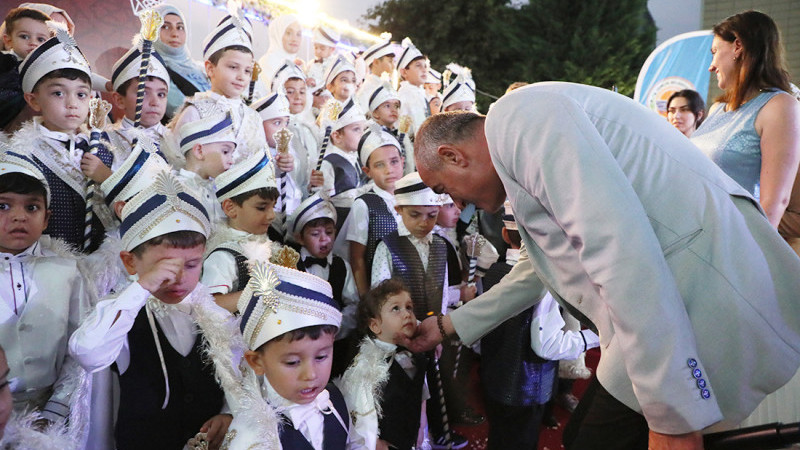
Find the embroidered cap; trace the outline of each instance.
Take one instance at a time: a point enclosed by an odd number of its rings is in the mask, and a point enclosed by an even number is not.
[[[294,62],[287,60],[276,72],[272,79],[270,92],[278,92],[286,94],[285,84],[289,79],[296,78],[306,81],[306,77],[301,68],[297,66]]]
[[[342,316],[333,298],[330,284],[321,278],[298,270],[268,263],[257,262],[250,271],[251,278],[238,300],[238,309],[241,313],[240,329],[248,349],[255,351],[262,345],[274,338],[294,330],[310,326],[329,325],[340,327]]]
[[[388,80],[384,80],[380,85],[376,86],[374,90],[370,93],[368,106],[370,114],[382,104],[387,101],[394,100],[401,101],[397,93],[393,88]]]
[[[322,128],[330,126],[332,131],[336,131],[353,123],[366,121],[364,113],[351,97],[347,102],[342,103],[335,99],[330,99],[326,104],[321,114],[323,114],[322,123]]]
[[[369,126],[360,139],[357,149],[362,166],[366,167],[370,156],[376,149],[386,146],[392,146],[398,149],[398,152],[401,152],[400,144],[392,134],[386,131],[379,125],[373,122]]]
[[[384,56],[389,55],[394,55],[394,49],[390,41],[391,35],[389,34],[384,41],[375,44],[364,51],[363,58],[367,67],[373,62],[378,59]]]
[[[220,50],[233,46],[244,46],[252,52],[252,39],[253,31],[252,26],[248,19],[240,11],[235,14],[229,14],[224,17],[215,28],[203,41],[203,57],[206,61],[215,53]]]
[[[394,194],[397,206],[441,206],[442,196],[436,193],[423,182],[418,172],[413,172],[406,175],[396,182]]]
[[[263,149],[255,152],[226,171],[222,173],[214,180],[217,188],[216,195],[219,202],[239,195],[247,192],[262,188],[276,188],[275,171],[274,166],[265,150]]]
[[[402,51],[397,63],[398,69],[403,69],[407,68],[410,63],[415,60],[419,58],[424,56],[417,48],[412,42],[410,38],[407,37],[402,40]]]
[[[329,218],[336,222],[337,220],[337,214],[334,205],[328,199],[323,197],[320,193],[315,193],[303,201],[295,210],[293,214],[289,217],[288,224],[288,229],[292,234],[301,232],[306,224],[311,221],[318,218]]]
[[[50,189],[45,177],[34,161],[27,156],[11,151],[11,147],[5,144],[0,143],[0,176],[12,173],[20,173],[34,178],[39,181],[44,185],[46,192],[46,201],[49,206],[50,200]]]
[[[442,83],[442,74],[434,69],[429,67],[428,71],[428,75],[425,82],[427,84],[433,84]]]
[[[19,72],[22,83],[22,88],[25,93],[30,93],[38,81],[52,71],[64,69],[76,69],[91,77],[90,65],[67,30],[65,25],[54,21],[48,21],[47,25],[54,31],[55,36],[46,41],[28,54],[19,67]]]
[[[442,110],[453,104],[464,101],[470,101],[474,103],[476,98],[475,93],[476,86],[471,74],[471,69],[454,64],[450,64],[446,67],[457,75],[456,79],[449,83],[443,90],[443,97]]]
[[[502,218],[505,227],[510,230],[518,230],[518,225],[515,218],[510,201],[506,200],[504,203],[504,212]]]
[[[205,144],[219,142],[232,142],[236,145],[236,138],[233,129],[233,124],[230,112],[215,114],[193,121],[183,124],[178,131],[178,140],[181,151],[184,154],[190,150],[197,144]]]
[[[340,39],[340,34],[335,30],[331,28],[320,25],[314,29],[313,36],[313,44],[319,44],[324,45],[330,47],[336,47]]]
[[[272,119],[282,117],[288,117],[291,115],[290,110],[290,104],[288,98],[282,93],[276,92],[255,102],[251,106],[259,115],[262,121],[266,121]]]
[[[171,172],[161,172],[156,177],[155,181],[125,204],[122,213],[120,232],[123,249],[128,251],[153,238],[177,231],[195,231],[207,237],[210,231],[210,225],[208,213],[199,201],[185,191],[181,184]]]
[[[111,81],[115,92],[122,84],[132,79],[138,78],[142,62],[141,44],[137,44],[112,65],[112,72]],[[162,58],[155,50],[152,50],[147,68],[146,75],[156,77],[164,81],[169,89],[170,82],[170,78]],[[139,41],[142,39],[136,37]]]
[[[136,137],[137,141],[130,155],[116,171],[100,185],[100,189],[105,193],[105,204],[110,205],[118,201],[126,201],[150,185],[160,172],[170,171],[170,166],[158,152],[158,149],[149,137],[143,132],[137,132]]]
[[[338,55],[336,60],[332,63],[325,76],[325,86],[331,84],[336,77],[343,72],[348,71],[352,71],[355,75],[356,69],[352,63],[342,55]]]

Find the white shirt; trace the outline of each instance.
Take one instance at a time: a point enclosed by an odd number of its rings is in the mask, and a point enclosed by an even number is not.
[[[129,132],[134,129],[134,122],[126,117],[124,117],[113,125],[112,129],[108,132],[109,138],[116,150],[114,162],[112,169],[115,170],[125,161],[132,151],[134,137]],[[160,146],[167,128],[161,123],[158,123],[148,128],[139,128],[144,134],[154,142]]]
[[[203,285],[208,287],[210,293],[215,294],[226,294],[230,293],[233,286],[238,279],[238,268],[234,256],[225,251],[215,251],[211,251],[204,261],[201,282]],[[219,227],[217,231],[221,233],[226,233],[231,238],[225,242],[245,240],[253,236],[252,234],[223,225]]]
[[[219,223],[224,221],[226,217],[216,196],[216,189],[211,179],[203,179],[197,173],[184,169],[179,169],[175,175],[189,194],[190,194],[201,203],[209,215],[210,222],[213,229]]]
[[[354,201],[349,214],[342,226],[336,243],[336,247],[340,247],[349,254],[349,241],[355,242],[366,246],[368,241],[369,219],[369,211],[367,205],[362,199],[359,198]],[[371,190],[386,203],[386,207],[393,216],[398,226],[402,223],[402,218],[395,208],[396,202],[394,195],[382,189],[374,184]]]
[[[407,115],[412,119],[412,125],[409,134],[413,136],[427,117],[427,103],[425,91],[423,86],[415,86],[406,81],[402,81],[398,90],[398,95],[401,101],[400,116]],[[407,155],[407,163],[409,159]]]
[[[370,72],[366,77],[356,93],[355,99],[363,111],[371,113],[369,102],[370,98],[373,93],[383,82],[380,77]]]
[[[279,408],[283,408],[283,412],[292,423],[288,424],[300,432],[315,450],[323,450],[324,432],[324,411],[329,411],[337,417],[343,428],[347,430],[349,425],[344,423],[346,419],[339,415],[329,397],[329,393],[327,389],[322,390],[312,402],[302,405],[291,402],[278,394],[269,382],[266,376],[262,376],[262,394],[272,406]]]
[[[380,242],[377,247],[374,256],[371,277],[371,286],[375,286],[382,281],[391,278],[393,271],[393,266],[391,254],[385,242]],[[427,271],[432,233],[429,234],[422,238],[418,238],[412,235],[402,223],[398,225],[398,234],[401,236],[407,236],[417,251],[422,262],[423,266],[423,270]],[[460,291],[459,286],[448,287],[448,268],[446,264],[443,280],[443,285],[442,314],[447,313],[447,307],[458,302],[460,298]]]
[[[303,198],[307,198],[310,194],[309,187],[311,171],[316,169],[319,152],[319,142],[316,135],[310,125],[301,120],[302,115],[291,115],[288,129],[293,133],[292,146],[295,157],[295,170],[291,172],[296,184],[300,190]]]
[[[539,302],[534,310],[531,326],[531,346],[535,353],[541,357],[549,360],[576,359],[585,351],[599,346],[599,337],[590,330],[573,331],[563,330],[565,323],[562,317],[558,304],[550,293],[547,293],[543,299]],[[506,253],[506,264],[513,267],[519,261],[520,249],[508,249]]]
[[[344,193],[336,192],[335,187],[335,171],[333,166],[328,160],[323,160],[321,167],[324,179],[323,189],[327,191],[331,197],[336,196],[342,199],[349,196],[349,202],[340,203],[334,198],[330,199],[336,206],[345,207],[351,207],[356,191],[354,188]],[[336,154],[344,157],[346,161],[353,165],[357,172],[362,173],[358,159],[358,152],[355,151],[351,152],[345,151],[330,143],[326,151],[326,156],[330,154]]]
[[[98,303],[95,310],[72,336],[69,342],[70,352],[87,371],[94,373],[116,362],[120,375],[126,371],[130,363],[130,353],[127,335],[130,331],[139,312],[147,304],[170,345],[184,357],[190,353],[196,339],[197,329],[191,316],[193,297],[198,294],[198,287],[177,305],[166,305],[155,298],[137,282],[133,282],[115,297],[104,300]]]
[[[279,169],[276,163],[275,168],[275,179],[279,194],[274,208],[280,220],[283,207],[283,203],[286,203],[285,217],[290,216],[302,201],[302,194],[300,189],[294,178],[294,172],[298,170],[298,166],[296,164],[293,171],[284,175],[282,179],[281,175],[285,173]],[[270,147],[269,152],[270,158],[274,160],[277,155],[277,149]],[[292,144],[289,149],[289,153],[294,157],[296,163],[298,159]],[[276,226],[283,232],[283,223],[276,223],[272,226]],[[276,221],[281,222],[281,220]]]
[[[342,320],[341,325],[337,334],[337,338],[342,338],[347,336],[357,327],[357,310],[360,299],[357,290],[351,267],[348,261],[344,260],[346,271],[346,275],[344,285],[342,291],[342,300],[344,304],[342,311]],[[325,268],[317,264],[306,265],[306,272],[328,281],[330,274],[330,269],[333,259],[333,254],[331,251],[326,257],[328,264]],[[312,256],[304,246],[300,251],[301,261]]]
[[[53,420],[68,416],[70,399],[81,377],[79,365],[68,355],[67,344],[69,337],[77,328],[82,317],[90,308],[91,299],[84,278],[79,270],[77,257],[66,253],[63,243],[43,235],[37,242],[17,255],[0,252],[0,341],[4,347],[10,371],[8,376],[16,404],[26,404],[31,408],[41,408],[42,394],[47,401],[42,410],[44,417]],[[49,388],[53,389],[52,394],[45,394]]]

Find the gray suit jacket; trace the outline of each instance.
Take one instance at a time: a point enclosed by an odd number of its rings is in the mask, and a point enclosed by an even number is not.
[[[527,252],[509,275],[491,291],[450,314],[456,330],[465,342],[472,342],[503,321],[537,302],[548,289],[560,302],[592,322],[599,332],[602,354],[597,374],[602,385],[619,400],[645,415],[651,430],[669,434],[734,427],[757,406],[764,396],[787,382],[800,364],[800,261],[766,220],[757,202],[661,117],[625,97],[602,89],[567,83],[541,83],[515,91],[499,100],[487,117],[485,129],[493,163],[508,192]]]

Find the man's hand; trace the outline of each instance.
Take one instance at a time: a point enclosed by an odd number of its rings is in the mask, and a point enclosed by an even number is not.
[[[309,187],[312,188],[320,187],[324,185],[324,176],[321,170],[312,170],[310,176]]]
[[[81,171],[89,178],[99,184],[103,182],[112,175],[111,169],[102,162],[97,156],[87,152],[83,154],[80,164]]]
[[[460,287],[460,299],[464,304],[471,300],[475,298],[477,291],[475,284],[467,284]]]
[[[278,168],[283,172],[290,172],[294,170],[294,160],[293,156],[289,153],[278,153],[276,156],[275,161]]]
[[[425,352],[431,350],[443,341],[437,322],[437,317],[433,316],[427,318],[418,326],[416,334],[410,339],[401,334],[399,337],[398,344],[409,349],[413,353]],[[448,335],[454,334],[454,330],[448,316],[443,316],[443,327]]]
[[[149,271],[139,274],[138,283],[145,289],[151,293],[155,293],[163,286],[167,286],[174,283],[179,280],[184,266],[184,260],[181,258],[172,258],[168,259],[163,259],[157,262]]]
[[[199,432],[206,434],[210,449],[219,449],[222,443],[233,418],[231,414],[219,414],[211,418],[202,425]]]
[[[649,446],[648,450],[704,450],[702,435],[699,431],[680,435],[669,435],[663,434],[650,430],[649,435]]]

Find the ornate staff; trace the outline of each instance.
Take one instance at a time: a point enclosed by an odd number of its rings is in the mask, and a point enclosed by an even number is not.
[[[398,126],[397,126],[399,133],[397,137],[401,147],[402,151],[402,155],[405,159],[406,155],[406,151],[404,143],[404,139],[410,130],[412,122],[411,116],[404,115],[398,118]]]
[[[251,76],[251,80],[249,84],[249,91],[248,96],[246,101],[247,105],[251,104],[253,100],[255,85],[257,81],[262,70],[261,69],[260,65],[256,62],[253,67]]]
[[[292,132],[285,128],[283,128],[273,134],[273,138],[276,143],[276,148],[279,155],[287,155],[289,150],[289,144],[293,136]],[[282,220],[285,225],[286,218],[286,198],[287,172],[281,171],[279,176],[280,182],[280,190],[281,208]]]
[[[137,95],[135,110],[134,128],[140,125],[145,89],[146,76],[152,49],[153,42],[157,41],[159,31],[163,23],[163,18],[156,10],[144,10],[139,13],[139,18],[141,22],[140,34],[143,40],[142,45],[142,56],[140,69],[138,78]]]
[[[90,108],[89,123],[90,130],[89,149],[89,153],[95,155],[105,147],[101,140],[102,136],[102,131],[106,124],[106,118],[112,107],[110,103],[104,100],[97,98],[91,98],[89,104]],[[91,244],[92,225],[93,217],[93,200],[96,187],[95,182],[88,178],[85,199],[85,213],[83,245],[82,246],[83,251],[87,251]]]
[[[481,250],[486,241],[485,238],[477,233],[473,233],[464,237],[465,250],[469,261],[469,269],[467,282],[469,287],[475,285],[476,272],[478,257],[480,256]],[[453,378],[456,378],[458,370],[463,347],[460,341],[453,341],[453,345],[457,345],[457,349],[453,371]],[[463,303],[460,301],[456,304],[456,308],[460,307]]]
[[[327,125],[325,128],[325,134],[322,143],[316,167],[317,172],[321,170],[321,166],[328,146],[332,129],[332,125]],[[326,106],[325,114],[328,114],[328,119],[332,122],[336,121],[342,110],[342,106],[338,101],[331,99]]]
[[[449,418],[447,412],[446,404],[440,370],[438,360],[435,360],[434,366],[436,385],[439,395],[440,411],[442,415],[442,426],[445,439],[447,443],[447,449],[452,449],[452,444],[451,433],[449,423]]]

